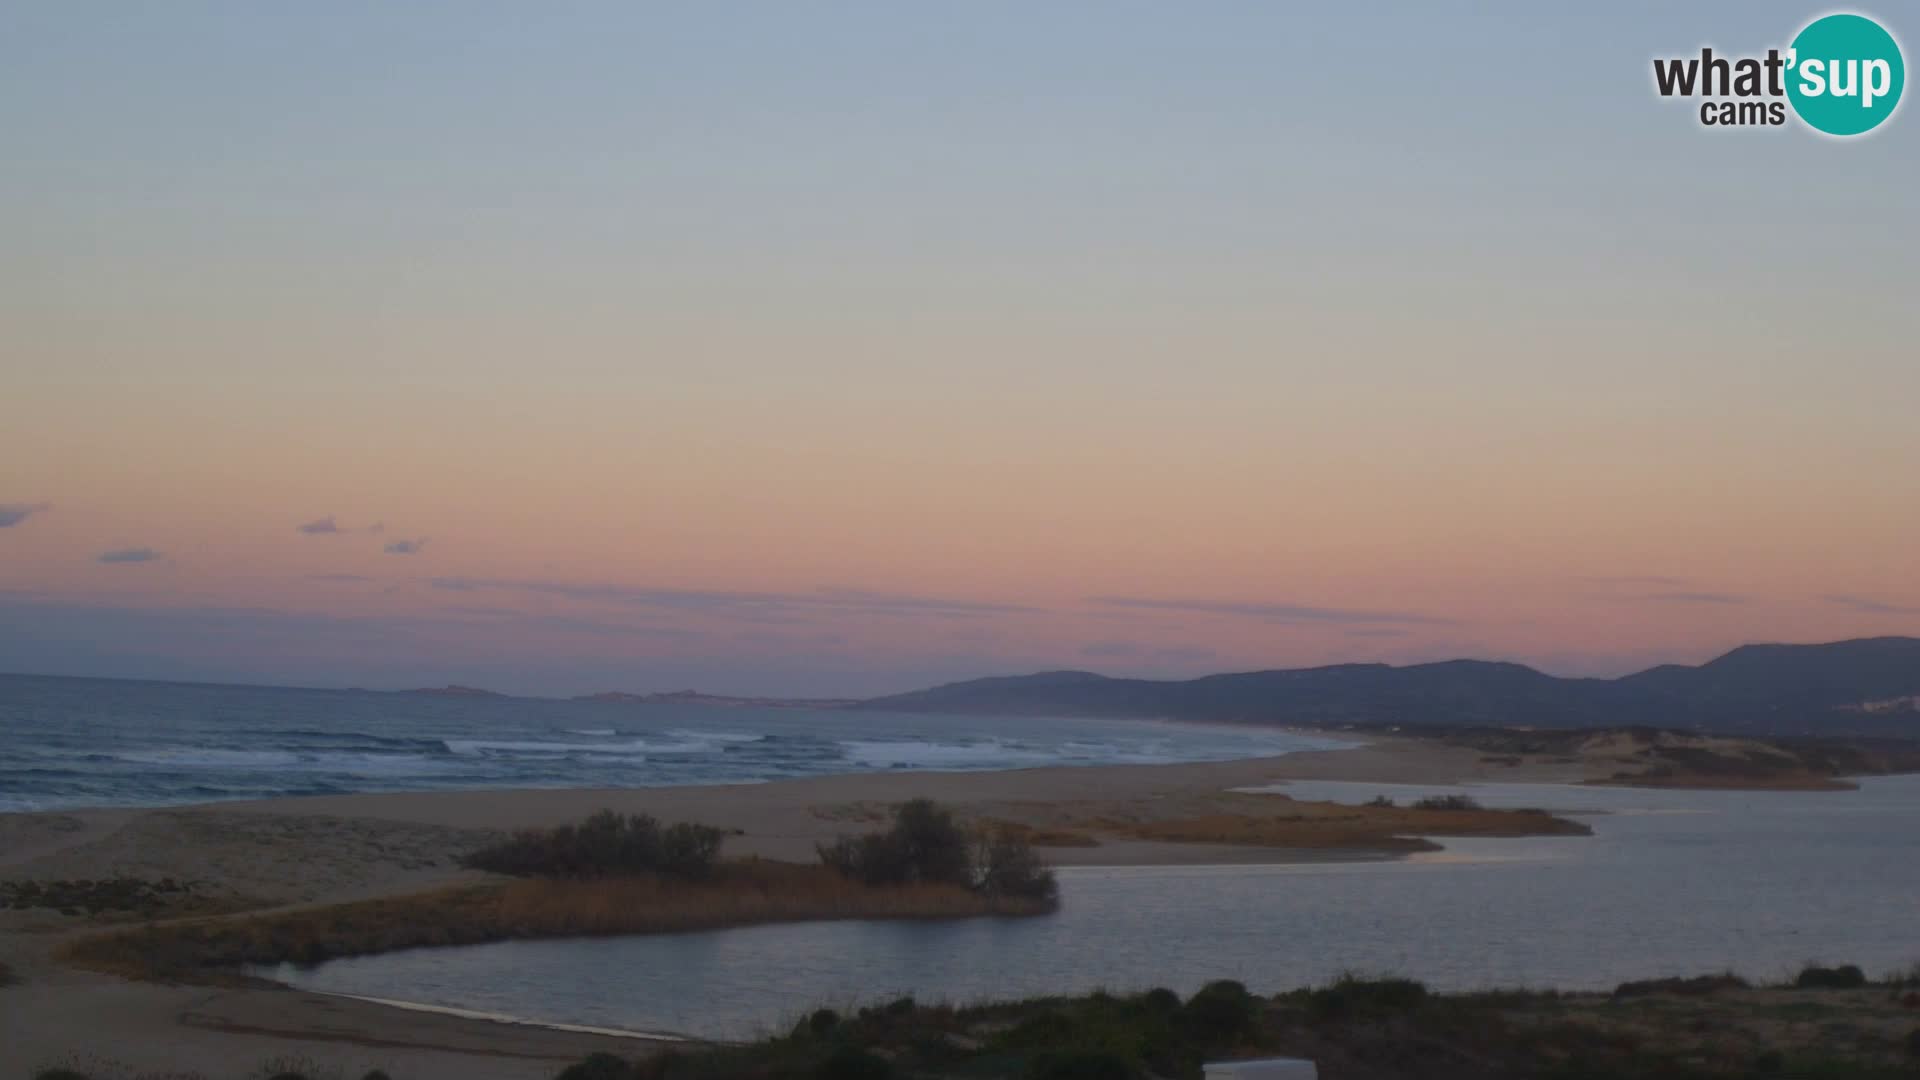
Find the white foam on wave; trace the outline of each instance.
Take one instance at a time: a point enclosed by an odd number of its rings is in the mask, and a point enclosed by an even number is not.
[[[458,756],[489,756],[515,754],[554,756],[589,753],[606,754],[641,754],[647,747],[640,739],[622,743],[580,743],[539,740],[480,740],[448,739],[443,743],[449,752]]]
[[[616,735],[617,731],[611,728],[595,729],[567,729],[567,734],[598,737],[610,737]]]
[[[874,768],[920,768],[937,769],[968,768],[1007,768],[1056,762],[1060,756],[1050,752],[1009,746],[995,739],[974,743],[948,743],[913,740],[848,740],[840,743],[845,757],[862,765]]]
[[[142,751],[131,751],[114,754],[117,760],[135,764],[179,768],[244,768],[289,766],[299,763],[299,756],[293,752],[281,751],[247,751],[192,748],[179,748]]]
[[[739,741],[747,737],[729,736],[725,738],[692,737],[652,739],[638,738],[605,742],[581,742],[546,740],[489,740],[443,739],[447,751],[458,756],[499,756],[522,755],[553,757],[557,756],[598,755],[642,756],[648,754],[697,754],[718,752],[725,743]],[[665,732],[663,736],[689,735],[693,733]]]
[[[391,754],[372,752],[247,751],[181,748],[118,753],[113,758],[131,764],[182,770],[216,769],[221,770],[244,770],[267,769],[301,772],[330,772],[366,776],[405,776],[446,771],[453,764],[420,754]]]
[[[715,731],[696,729],[670,729],[663,733],[676,738],[709,742],[733,744],[743,744],[763,741],[767,737],[758,733]]]

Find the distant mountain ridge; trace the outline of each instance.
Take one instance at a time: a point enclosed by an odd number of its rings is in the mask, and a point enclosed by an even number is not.
[[[858,708],[958,714],[1131,717],[1315,725],[1581,728],[1634,724],[1756,735],[1839,735],[1920,737],[1920,638],[1881,637],[1812,645],[1746,645],[1700,666],[1664,665],[1616,679],[1555,677],[1516,663],[1462,660],[1404,666],[1374,663],[1213,675],[1185,681],[1113,678],[1085,671],[1057,671],[971,680],[862,702]]]

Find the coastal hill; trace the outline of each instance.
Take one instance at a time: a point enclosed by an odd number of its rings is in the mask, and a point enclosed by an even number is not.
[[[1462,660],[1404,666],[1358,664],[1216,675],[1188,680],[1111,678],[1083,670],[971,680],[862,702],[864,709],[960,714],[1134,717],[1312,725],[1591,728],[1631,724],[1766,736],[1821,735],[1920,737],[1920,638],[1884,637],[1813,645],[1748,645],[1699,666],[1665,665],[1616,679],[1555,677],[1514,663]]]

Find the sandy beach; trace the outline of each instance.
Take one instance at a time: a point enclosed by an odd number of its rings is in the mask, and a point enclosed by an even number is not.
[[[195,900],[215,910],[268,910],[407,893],[481,877],[457,867],[453,858],[511,828],[559,824],[602,808],[712,824],[731,831],[726,853],[810,862],[817,842],[871,827],[893,803],[923,795],[949,805],[963,816],[1063,831],[1100,827],[1097,845],[1047,847],[1046,856],[1059,865],[1246,862],[1382,857],[1389,853],[1320,842],[1294,846],[1169,842],[1128,835],[1155,823],[1230,815],[1268,798],[1232,790],[1292,780],[1348,780],[1408,784],[1477,781],[1575,782],[1604,777],[1611,765],[1567,759],[1509,760],[1429,741],[1378,739],[1362,747],[1220,763],[1062,768],[956,773],[869,773],[747,785],[616,790],[546,790],[365,794],[151,809],[114,809],[0,816],[0,881],[135,878],[195,882]],[[150,985],[72,969],[54,958],[59,945],[111,923],[39,908],[0,911],[0,957],[19,982],[0,991],[0,1041],[9,1075],[72,1059],[113,1059],[139,1069],[238,1075],[273,1057],[299,1057],[355,1076],[376,1065],[399,1077],[545,1078],[569,1061],[611,1045],[632,1054],[634,1040],[421,1012],[282,989]]]

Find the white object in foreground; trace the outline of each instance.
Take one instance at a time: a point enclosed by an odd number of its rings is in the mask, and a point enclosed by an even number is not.
[[[1318,1080],[1317,1068],[1311,1060],[1292,1058],[1272,1058],[1253,1060],[1206,1063],[1203,1067],[1206,1080]]]

